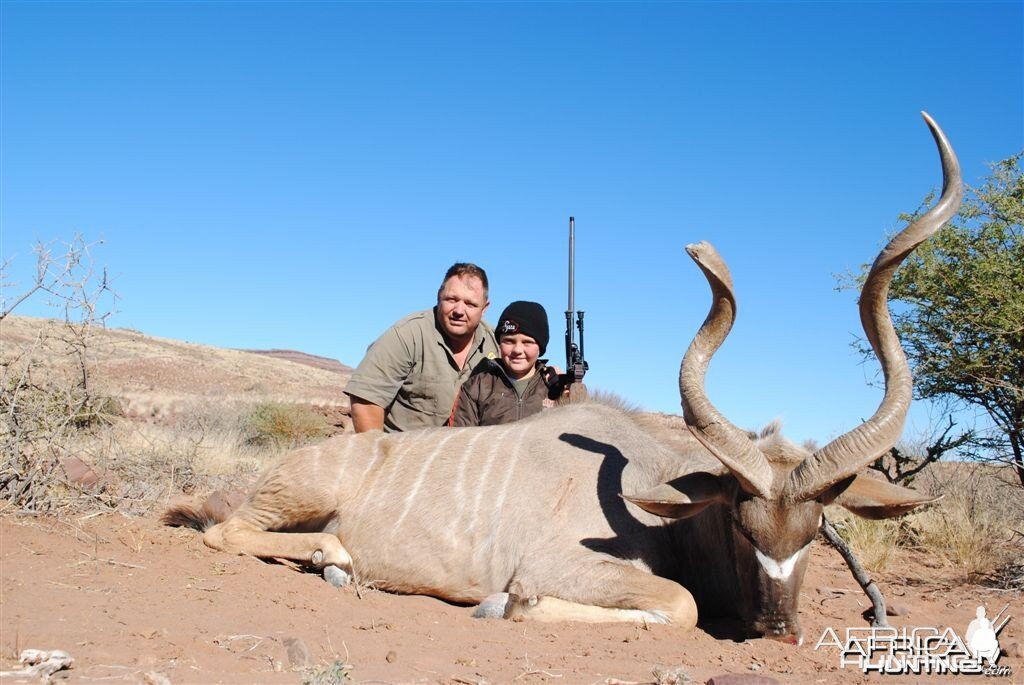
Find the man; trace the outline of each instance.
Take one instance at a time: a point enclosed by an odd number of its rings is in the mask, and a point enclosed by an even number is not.
[[[497,357],[498,349],[492,329],[481,320],[489,304],[487,276],[483,269],[473,264],[456,262],[447,272],[437,295],[437,304],[434,308],[409,315],[392,326],[369,347],[366,355],[353,374],[345,390],[351,399],[353,421],[356,432],[380,429],[390,432],[411,430],[444,425],[449,417],[459,388],[480,360]]]

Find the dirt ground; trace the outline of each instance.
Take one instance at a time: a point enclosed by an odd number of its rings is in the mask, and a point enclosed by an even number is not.
[[[1008,677],[863,675],[849,668],[840,669],[838,649],[814,646],[826,628],[862,627],[866,600],[836,552],[816,542],[800,606],[806,641],[799,647],[763,640],[740,642],[715,638],[703,630],[689,632],[670,626],[553,624],[471,619],[470,610],[426,597],[392,595],[372,590],[335,589],[317,577],[285,566],[208,550],[194,531],[162,527],[155,519],[103,513],[65,520],[4,515],[0,519],[0,671],[18,668],[16,655],[26,648],[66,650],[75,660],[72,668],[53,677],[57,682],[252,683],[345,682],[329,667],[344,662],[351,683],[648,683],[681,666],[694,683],[725,673],[769,676],[783,683],[883,682],[888,683],[1024,683],[1024,661],[1020,654],[1024,608],[1020,594],[952,583],[953,572],[908,558],[878,577],[889,602],[908,611],[890,620],[897,626],[951,627],[962,636],[978,605],[986,605],[991,617],[1008,603],[1011,620],[998,638],[1008,653],[998,663],[1013,670]]]

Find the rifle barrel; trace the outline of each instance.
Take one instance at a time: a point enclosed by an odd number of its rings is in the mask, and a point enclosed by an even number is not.
[[[994,623],[992,627],[995,634],[998,635],[1005,626],[1010,620],[1013,617],[1007,616],[997,628]]]
[[[995,622],[999,620],[999,619],[1009,606],[1009,603],[1007,603],[992,620],[993,625]]]
[[[569,217],[569,235],[568,258],[568,312],[575,312],[574,299],[574,256],[575,244],[574,221],[574,217]]]

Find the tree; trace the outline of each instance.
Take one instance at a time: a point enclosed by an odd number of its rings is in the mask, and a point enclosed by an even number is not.
[[[952,414],[947,414],[947,425],[940,429],[934,426],[930,436],[911,442],[903,441],[875,460],[869,467],[884,476],[890,483],[910,486],[918,474],[940,459],[948,452],[954,451],[972,443],[976,435],[975,431],[967,430],[951,437],[950,435],[956,426]]]
[[[1024,486],[1024,177],[1020,168],[1024,151],[993,165],[991,173],[980,188],[967,187],[959,213],[929,241],[919,247],[895,273],[888,299],[895,304],[893,319],[914,373],[915,394],[920,400],[949,401],[962,408],[980,407],[992,421],[991,429],[965,432],[961,450],[968,456],[1011,464]],[[866,356],[872,353],[862,340],[857,344]],[[913,215],[901,215],[901,221],[912,221],[921,209]],[[921,207],[929,205],[932,198],[926,198]]]
[[[36,248],[36,269],[32,284],[10,296],[19,286],[8,279],[9,263],[0,264],[0,348],[0,498],[29,511],[43,511],[53,508],[60,496],[53,484],[72,480],[65,470],[66,459],[75,455],[73,436],[104,424],[117,409],[113,401],[98,394],[93,386],[94,339],[111,310],[115,296],[104,271],[97,273],[90,250],[98,243],[88,243],[79,235],[70,242],[60,244],[56,255],[50,245],[40,243]],[[62,318],[49,320],[27,339],[8,338],[7,327],[13,325],[10,315],[24,302],[46,294],[48,304],[61,312]],[[61,363],[47,363],[56,357]]]

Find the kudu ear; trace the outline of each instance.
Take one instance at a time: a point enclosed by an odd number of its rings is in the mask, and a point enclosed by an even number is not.
[[[939,500],[942,496],[928,496],[913,490],[872,478],[857,476],[849,486],[835,499],[836,503],[857,515],[869,519],[882,519],[896,517],[922,506]]]
[[[696,472],[657,486],[645,492],[634,495],[620,495],[625,499],[652,514],[667,518],[687,518],[695,515],[713,503],[726,500],[723,479],[730,476],[721,476],[705,472]]]

